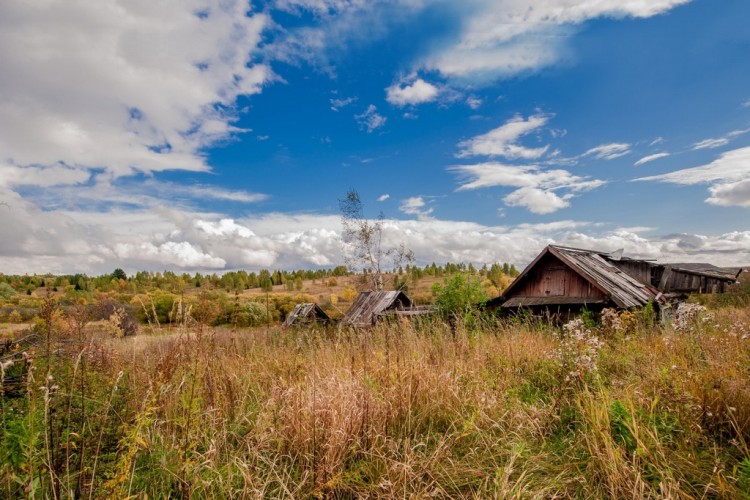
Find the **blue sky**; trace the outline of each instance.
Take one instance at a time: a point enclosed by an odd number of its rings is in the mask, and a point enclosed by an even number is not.
[[[532,0],[317,0],[120,2],[116,0],[30,3],[12,0],[0,6],[0,210],[0,272],[110,272],[112,268],[217,272],[241,268],[304,268],[342,264],[337,200],[353,187],[360,193],[369,216],[385,213],[388,244],[406,243],[421,263],[453,261],[526,263],[549,242],[608,250],[624,248],[626,255],[670,261],[708,261],[726,265],[750,263],[750,31],[746,29],[750,6],[746,1],[670,0]]]

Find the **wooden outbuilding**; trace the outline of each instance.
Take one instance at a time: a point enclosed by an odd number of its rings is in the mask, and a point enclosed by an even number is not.
[[[382,317],[391,315],[396,316],[411,316],[431,312],[431,309],[423,308],[415,308],[411,300],[404,292],[398,291],[367,291],[359,294],[351,306],[342,320],[343,325],[355,327],[361,327],[372,326]]]
[[[289,314],[284,323],[284,326],[297,326],[317,324],[325,325],[331,322],[330,318],[316,303],[302,303],[296,305],[294,310]]]
[[[521,308],[542,309],[552,312],[575,312],[580,309],[599,310],[605,307],[613,307],[625,309],[644,306],[650,301],[664,302],[667,296],[692,293],[722,293],[736,281],[738,273],[727,274],[708,264],[689,264],[669,265],[622,257],[622,251],[610,253],[553,245],[549,245],[535,258],[499,297],[488,302],[488,310]]]
[[[598,309],[605,307],[628,308],[642,306],[656,298],[658,292],[652,287],[639,281],[628,272],[621,269],[599,252],[549,245],[532,261],[504,292],[502,297],[491,300],[488,304],[488,309],[525,307],[534,309],[561,307],[567,310],[574,310],[583,308]]]

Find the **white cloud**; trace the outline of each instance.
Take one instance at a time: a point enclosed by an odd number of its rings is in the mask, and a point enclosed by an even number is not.
[[[428,220],[430,217],[434,209],[427,206],[427,203],[422,196],[418,196],[405,199],[398,209],[405,214],[414,215],[420,220]]]
[[[129,273],[139,270],[159,271],[178,268],[188,271],[255,270],[262,268],[295,269],[342,264],[339,215],[264,213],[241,219],[234,219],[221,214],[179,211],[164,207],[136,210],[114,209],[103,213],[88,211],[44,211],[13,193],[0,189],[0,198],[7,201],[9,207],[0,207],[4,221],[0,226],[0,266],[6,274],[45,272],[103,274],[119,266]],[[432,262],[511,262],[523,267],[548,243],[556,243],[606,251],[624,247],[628,256],[669,261],[706,261],[721,265],[735,265],[750,262],[750,230],[711,236],[695,235],[643,236],[638,228],[607,230],[601,224],[564,220],[541,224],[522,224],[511,226],[488,226],[472,222],[429,220],[385,220],[384,242],[388,247],[402,243],[414,251],[420,266]]]
[[[692,149],[696,150],[705,149],[711,149],[721,147],[726,145],[730,142],[728,138],[710,138],[694,143]]]
[[[664,142],[666,140],[662,137],[660,136],[658,137],[657,137],[649,143],[649,146],[652,146],[660,144]]]
[[[429,83],[420,78],[418,78],[412,81],[400,82],[391,86],[386,89],[386,100],[391,104],[402,107],[408,105],[415,105],[434,101],[438,96],[439,90],[436,86]]]
[[[634,179],[638,181],[656,181],[684,185],[710,184],[709,191],[711,196],[706,199],[707,203],[726,206],[750,206],[750,190],[747,185],[750,180],[750,147],[746,147],[724,152],[715,160],[708,164],[696,167],[679,170],[665,174]]]
[[[536,159],[542,156],[548,150],[549,146],[545,146],[538,148],[528,148],[517,143],[520,138],[527,135],[544,126],[549,119],[549,115],[537,114],[525,119],[518,114],[502,125],[487,133],[462,142],[458,144],[460,151],[457,157],[484,156],[500,156],[509,159]]]
[[[725,206],[737,206],[750,208],[750,179],[744,181],[716,184],[709,187],[710,196],[706,201],[711,204]]]
[[[158,245],[148,242],[138,244],[124,243],[116,244],[113,249],[116,258],[126,260],[135,259],[161,265],[192,269],[222,269],[227,265],[225,260],[205,253],[200,249],[185,241],[169,241]]]
[[[746,100],[742,103],[743,108],[744,107],[750,107],[750,98]]]
[[[508,206],[522,206],[537,214],[548,214],[570,205],[569,200],[577,193],[597,188],[605,184],[602,180],[593,179],[573,175],[568,171],[560,169],[544,170],[537,166],[515,166],[491,162],[473,165],[457,166],[450,168],[469,179],[458,187],[459,191],[501,186],[518,188],[506,196],[503,200]]]
[[[466,99],[466,103],[472,110],[476,110],[480,108],[483,104],[484,101],[480,98],[472,96],[471,96]]]
[[[559,197],[553,190],[545,190],[534,187],[524,187],[512,192],[502,199],[509,206],[517,206],[524,207],[533,213],[540,214],[548,214],[569,206],[570,204],[567,199]]]
[[[654,161],[658,159],[670,156],[670,153],[665,152],[661,152],[646,156],[640,159],[634,163],[634,166],[640,166],[646,163]]]
[[[366,129],[368,133],[370,133],[379,128],[383,127],[388,119],[377,113],[377,107],[371,104],[364,113],[354,116],[361,128]]]
[[[432,49],[414,62],[413,70],[435,71],[448,78],[463,83],[476,84],[536,71],[565,59],[569,53],[568,40],[589,20],[600,18],[645,18],[664,13],[691,0],[528,0],[472,0],[468,2],[437,2],[458,29],[444,31],[433,40]],[[273,43],[269,50],[273,57],[292,62],[302,59],[312,62],[326,71],[334,72],[326,52],[341,51],[353,41],[372,42],[388,34],[390,25],[418,20],[418,14],[429,8],[435,8],[436,2],[424,0],[369,1],[363,0],[277,0],[276,7],[297,13],[306,10],[313,13],[314,22],[290,31],[284,39]]]
[[[331,110],[338,112],[342,108],[347,106],[357,101],[357,97],[350,97],[341,99],[337,98],[333,99],[330,99],[331,106]]]
[[[522,2],[515,0],[479,0],[472,3],[472,8],[464,11],[462,29],[451,43],[445,43],[423,61],[424,67],[439,71],[445,76],[461,78],[472,77],[486,78],[505,77],[534,70],[554,64],[564,56],[567,50],[566,41],[574,32],[571,28],[588,20],[603,17],[621,18],[626,17],[652,17],[690,0],[664,0],[623,2],[619,0],[535,0]]]
[[[53,0],[40,4],[14,0],[0,2],[0,59],[4,65],[0,77],[0,157],[17,168],[68,166],[72,168],[102,168],[115,176],[175,169],[194,171],[209,170],[201,149],[240,131],[232,125],[236,115],[233,107],[238,96],[258,93],[271,74],[267,66],[250,63],[268,19],[264,14],[247,15],[248,3],[238,0],[229,0],[207,8],[197,1],[166,0],[162,2],[120,2],[116,0],[69,2]]]
[[[608,144],[604,144],[590,149],[581,155],[582,157],[592,156],[596,159],[611,160],[621,157],[630,153],[630,144],[624,143],[612,143]]]
[[[386,193],[382,195],[377,198],[377,201],[382,202],[383,202],[390,198],[390,195]]]

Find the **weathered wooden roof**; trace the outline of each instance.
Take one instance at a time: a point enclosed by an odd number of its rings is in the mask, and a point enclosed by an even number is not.
[[[646,284],[641,283],[617,267],[606,258],[606,253],[596,251],[549,245],[534,259],[504,292],[503,296],[512,299],[512,291],[516,287],[543,256],[550,253],[556,257],[597,288],[619,307],[628,308],[642,306],[654,299],[657,293],[653,288]],[[562,304],[562,298],[557,298],[552,304]]]
[[[326,313],[315,303],[302,303],[296,305],[294,310],[289,314],[284,323],[285,326],[291,326],[298,322],[327,321],[330,319]]]
[[[351,326],[368,326],[374,324],[376,317],[383,312],[390,309],[411,307],[412,303],[410,299],[401,291],[371,291],[360,293],[343,318],[342,323]]]

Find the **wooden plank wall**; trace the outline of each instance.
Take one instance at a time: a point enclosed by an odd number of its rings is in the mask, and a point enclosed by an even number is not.
[[[540,260],[534,268],[526,276],[523,282],[508,298],[515,296],[538,297],[547,297],[560,296],[594,298],[603,298],[607,296],[583,278],[561,261],[549,253]]]

